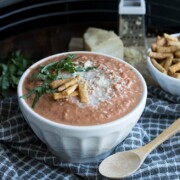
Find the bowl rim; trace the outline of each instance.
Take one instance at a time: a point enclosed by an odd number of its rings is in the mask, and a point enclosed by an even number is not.
[[[126,122],[125,120],[129,117],[138,109],[143,105],[146,103],[147,97],[147,86],[145,81],[143,77],[138,70],[128,63],[121,59],[113,56],[102,53],[97,52],[85,51],[72,51],[68,52],[64,52],[52,55],[44,58],[38,61],[32,65],[24,72],[19,81],[17,91],[19,104],[21,102],[25,109],[35,116],[41,121],[51,125],[52,126],[60,127],[65,129],[74,130],[79,130],[84,131],[89,130],[100,129],[106,127],[110,127],[115,125],[119,123],[119,121]],[[19,98],[23,95],[22,91],[22,87],[24,80],[27,76],[29,73],[31,68],[33,68],[46,61],[52,58],[69,54],[79,54],[77,53],[85,54],[89,54],[106,56],[107,57],[112,58],[126,64],[127,65],[133,70],[140,79],[141,81],[143,90],[141,99],[140,100],[136,107],[133,109],[128,113],[120,118],[117,119],[106,123],[96,125],[84,126],[80,126],[63,124],[55,122],[49,119],[42,116],[37,113],[26,103],[25,99],[21,98]]]

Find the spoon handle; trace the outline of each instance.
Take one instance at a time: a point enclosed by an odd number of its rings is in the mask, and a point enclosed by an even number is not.
[[[180,118],[178,119],[170,126],[165,130],[157,137],[152,141],[146,145],[138,149],[137,150],[138,154],[140,155],[141,159],[145,159],[149,153],[159,145],[168,139],[179,131],[180,131]]]

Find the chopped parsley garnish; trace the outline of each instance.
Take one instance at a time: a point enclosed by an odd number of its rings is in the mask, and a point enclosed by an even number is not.
[[[52,81],[62,78],[62,72],[68,73],[71,74],[75,72],[86,72],[91,70],[97,68],[96,66],[88,67],[87,68],[75,65],[75,63],[73,63],[74,56],[73,54],[69,54],[65,59],[55,62],[50,63],[46,65],[43,67],[41,67],[38,73],[33,75],[32,78],[32,79],[36,79],[41,81],[41,85],[36,86],[34,89],[27,89],[28,91],[29,92],[21,97],[25,99],[28,98],[32,95],[34,95],[33,103],[32,104],[32,108],[34,108],[37,103],[42,95],[49,93],[53,93],[57,91],[57,89],[51,89],[49,85]]]

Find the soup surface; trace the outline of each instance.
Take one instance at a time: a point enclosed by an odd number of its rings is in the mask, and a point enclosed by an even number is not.
[[[62,72],[58,74],[58,79],[65,79],[80,76],[80,83],[82,80],[86,82],[88,95],[88,102],[85,103],[80,101],[79,95],[75,96],[70,96],[63,98],[54,100],[53,95],[54,92],[46,93],[40,97],[37,103],[33,109],[37,113],[50,120],[55,122],[60,123],[71,125],[82,126],[87,126],[101,124],[113,121],[125,115],[133,109],[139,102],[142,96],[142,91],[143,91],[141,82],[139,78],[131,68],[125,64],[118,61],[112,58],[107,57],[100,55],[86,54],[82,53],[80,54],[76,54],[73,60],[74,66],[84,68],[85,70],[76,71],[72,72]],[[46,65],[53,62],[57,62],[67,57],[68,56],[58,56],[50,59],[36,68],[32,69],[26,78],[23,85],[23,93],[25,94],[29,93],[29,89],[33,89],[38,86],[41,86],[43,82],[41,79],[31,77],[36,74]],[[31,106],[36,95],[32,95],[26,99],[26,101],[30,107]],[[59,93],[56,87],[55,93]],[[78,84],[76,90],[74,91],[78,91]],[[50,72],[53,73],[58,73],[56,72]]]

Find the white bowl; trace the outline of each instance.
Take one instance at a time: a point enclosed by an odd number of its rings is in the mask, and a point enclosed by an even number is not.
[[[151,74],[154,79],[159,85],[162,89],[170,93],[170,94],[180,96],[180,79],[175,78],[167,75],[159,71],[152,63],[150,57],[147,57],[147,66]],[[172,34],[173,37],[180,37],[180,33],[176,33],[178,34]],[[152,50],[150,49],[147,51],[149,52]]]
[[[53,154],[61,159],[66,161],[79,163],[80,162],[93,162],[105,157],[111,152],[111,150],[125,139],[139,119],[144,109],[146,103],[147,95],[147,87],[145,81],[141,75],[136,69],[129,65],[134,71],[140,79],[142,83],[143,90],[142,97],[138,105],[129,113],[123,117],[109,123],[99,125],[87,126],[75,126],[67,125],[56,123],[41,116],[35,112],[29,107],[24,99],[19,98],[19,105],[24,117],[37,136],[46,144],[49,149]],[[49,59],[61,55],[57,54],[46,58],[39,61],[26,70],[20,80],[18,87],[18,95],[19,97],[23,95],[22,88],[23,82],[26,77],[30,71],[30,69],[36,66]],[[68,52],[73,54],[80,53],[90,53],[92,52]],[[93,54],[98,54],[108,56],[101,53],[92,53]],[[123,61],[116,58],[117,60],[127,64]],[[62,53],[63,55],[68,53]]]

